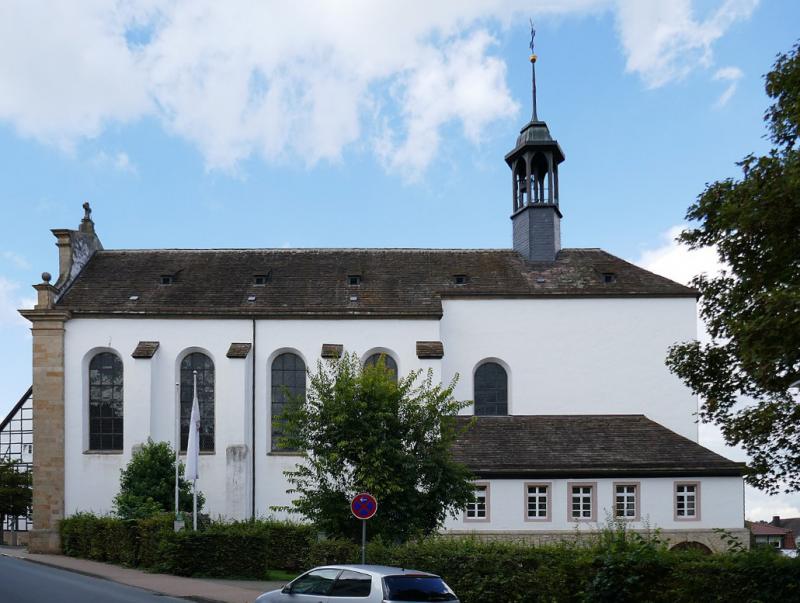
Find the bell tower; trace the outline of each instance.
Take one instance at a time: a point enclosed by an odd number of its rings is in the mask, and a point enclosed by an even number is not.
[[[532,66],[532,118],[521,130],[514,149],[504,157],[512,172],[512,206],[513,248],[527,259],[533,261],[554,261],[561,247],[560,234],[560,223],[562,216],[559,207],[558,165],[566,159],[558,142],[552,138],[546,123],[538,119],[535,68],[537,56],[534,52],[535,30],[531,21],[530,61]]]

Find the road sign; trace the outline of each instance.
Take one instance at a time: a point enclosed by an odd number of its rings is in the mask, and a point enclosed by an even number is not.
[[[367,520],[373,517],[377,511],[378,504],[376,499],[371,495],[367,493],[359,493],[351,500],[351,511],[356,518],[363,520]]]

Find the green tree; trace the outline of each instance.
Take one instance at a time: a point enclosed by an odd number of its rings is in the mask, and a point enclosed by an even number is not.
[[[751,458],[747,478],[750,483],[769,492],[800,490],[800,408],[789,387],[800,378],[800,152],[797,147],[800,124],[800,43],[788,53],[779,55],[772,70],[766,76],[766,92],[773,102],[765,115],[769,138],[774,146],[766,156],[747,155],[739,164],[744,175],[738,180],[728,179],[710,184],[689,209],[686,217],[699,224],[678,237],[694,249],[713,245],[726,268],[718,277],[700,276],[692,281],[701,293],[700,311],[712,339],[710,343],[682,343],[671,348],[666,364],[702,399],[700,419],[720,425],[727,444],[742,445]]]
[[[391,541],[403,541],[413,536],[428,534],[439,528],[449,514],[460,512],[473,497],[470,471],[452,459],[451,448],[458,434],[454,416],[469,403],[456,401],[452,396],[455,380],[448,386],[434,385],[431,370],[423,380],[419,370],[395,382],[394,374],[387,369],[382,359],[377,365],[363,367],[355,355],[345,354],[338,360],[318,363],[317,372],[311,375],[306,398],[290,404],[284,415],[288,429],[282,443],[290,448],[306,451],[304,461],[286,473],[296,499],[288,509],[303,515],[328,535],[356,537],[360,530],[360,522],[351,515],[349,503],[355,494],[366,490],[378,499],[378,513],[369,523],[369,535],[380,535]]]
[[[3,531],[6,517],[23,516],[29,514],[32,498],[32,484],[31,473],[20,465],[19,461],[14,460],[0,459],[0,543],[2,543]]]
[[[127,466],[121,470],[120,490],[114,499],[114,508],[117,515],[126,519],[135,519],[147,517],[163,512],[174,512],[175,464],[175,453],[168,442],[154,442],[148,438],[148,442],[135,452]],[[190,483],[184,479],[184,464],[179,465],[179,511],[191,512],[193,503]],[[202,508],[204,501],[203,493],[198,493],[198,511]]]

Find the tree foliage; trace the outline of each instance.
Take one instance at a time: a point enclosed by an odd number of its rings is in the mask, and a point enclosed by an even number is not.
[[[455,380],[448,386],[433,383],[432,371],[421,379],[421,371],[413,372],[396,383],[392,372],[387,369],[382,359],[377,365],[363,367],[355,355],[344,354],[340,359],[318,364],[317,372],[311,375],[306,398],[290,405],[284,416],[287,422],[285,446],[306,451],[304,461],[286,473],[295,498],[289,509],[309,519],[328,535],[355,537],[360,531],[360,522],[351,515],[349,504],[355,494],[366,491],[377,497],[379,505],[377,515],[369,521],[369,535],[380,535],[390,541],[403,541],[413,536],[428,534],[440,527],[449,514],[460,512],[473,497],[470,471],[452,459],[451,447],[458,434],[454,416],[469,403],[456,401],[452,396]]]
[[[709,185],[688,210],[687,218],[700,224],[683,232],[679,238],[693,249],[715,245],[725,269],[718,277],[700,276],[692,281],[701,293],[700,311],[712,339],[710,343],[691,342],[672,346],[666,363],[702,400],[700,418],[720,425],[727,444],[742,445],[752,460],[749,467],[748,482],[769,492],[800,490],[800,408],[789,387],[800,378],[800,151],[797,144],[800,131],[800,42],[789,53],[779,55],[772,71],[766,75],[766,92],[773,102],[765,115],[769,138],[774,146],[766,156],[747,155],[739,164],[743,173],[740,180],[726,179]]]
[[[2,539],[2,532],[6,517],[24,516],[29,513],[32,499],[32,474],[16,460],[0,459],[0,543]]]
[[[114,499],[114,508],[117,515],[126,519],[139,519],[174,510],[175,466],[175,453],[168,442],[154,442],[148,438],[148,442],[135,452],[127,466],[121,470],[120,490]],[[179,465],[179,509],[184,512],[192,512],[193,503],[190,483],[184,479],[184,464]],[[198,493],[198,511],[202,508],[204,501],[203,493]]]

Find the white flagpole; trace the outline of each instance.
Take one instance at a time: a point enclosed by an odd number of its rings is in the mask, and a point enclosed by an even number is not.
[[[199,406],[197,392],[197,370],[193,371],[193,395],[192,406],[189,424],[189,430],[187,448],[186,479],[191,480],[193,484],[193,529],[197,530],[197,492],[196,483],[199,476],[199,455],[200,419]]]
[[[179,520],[180,516],[179,507],[179,486],[180,446],[180,383],[175,383],[175,409],[176,413],[175,430],[175,490],[174,494],[175,500],[175,521]]]

